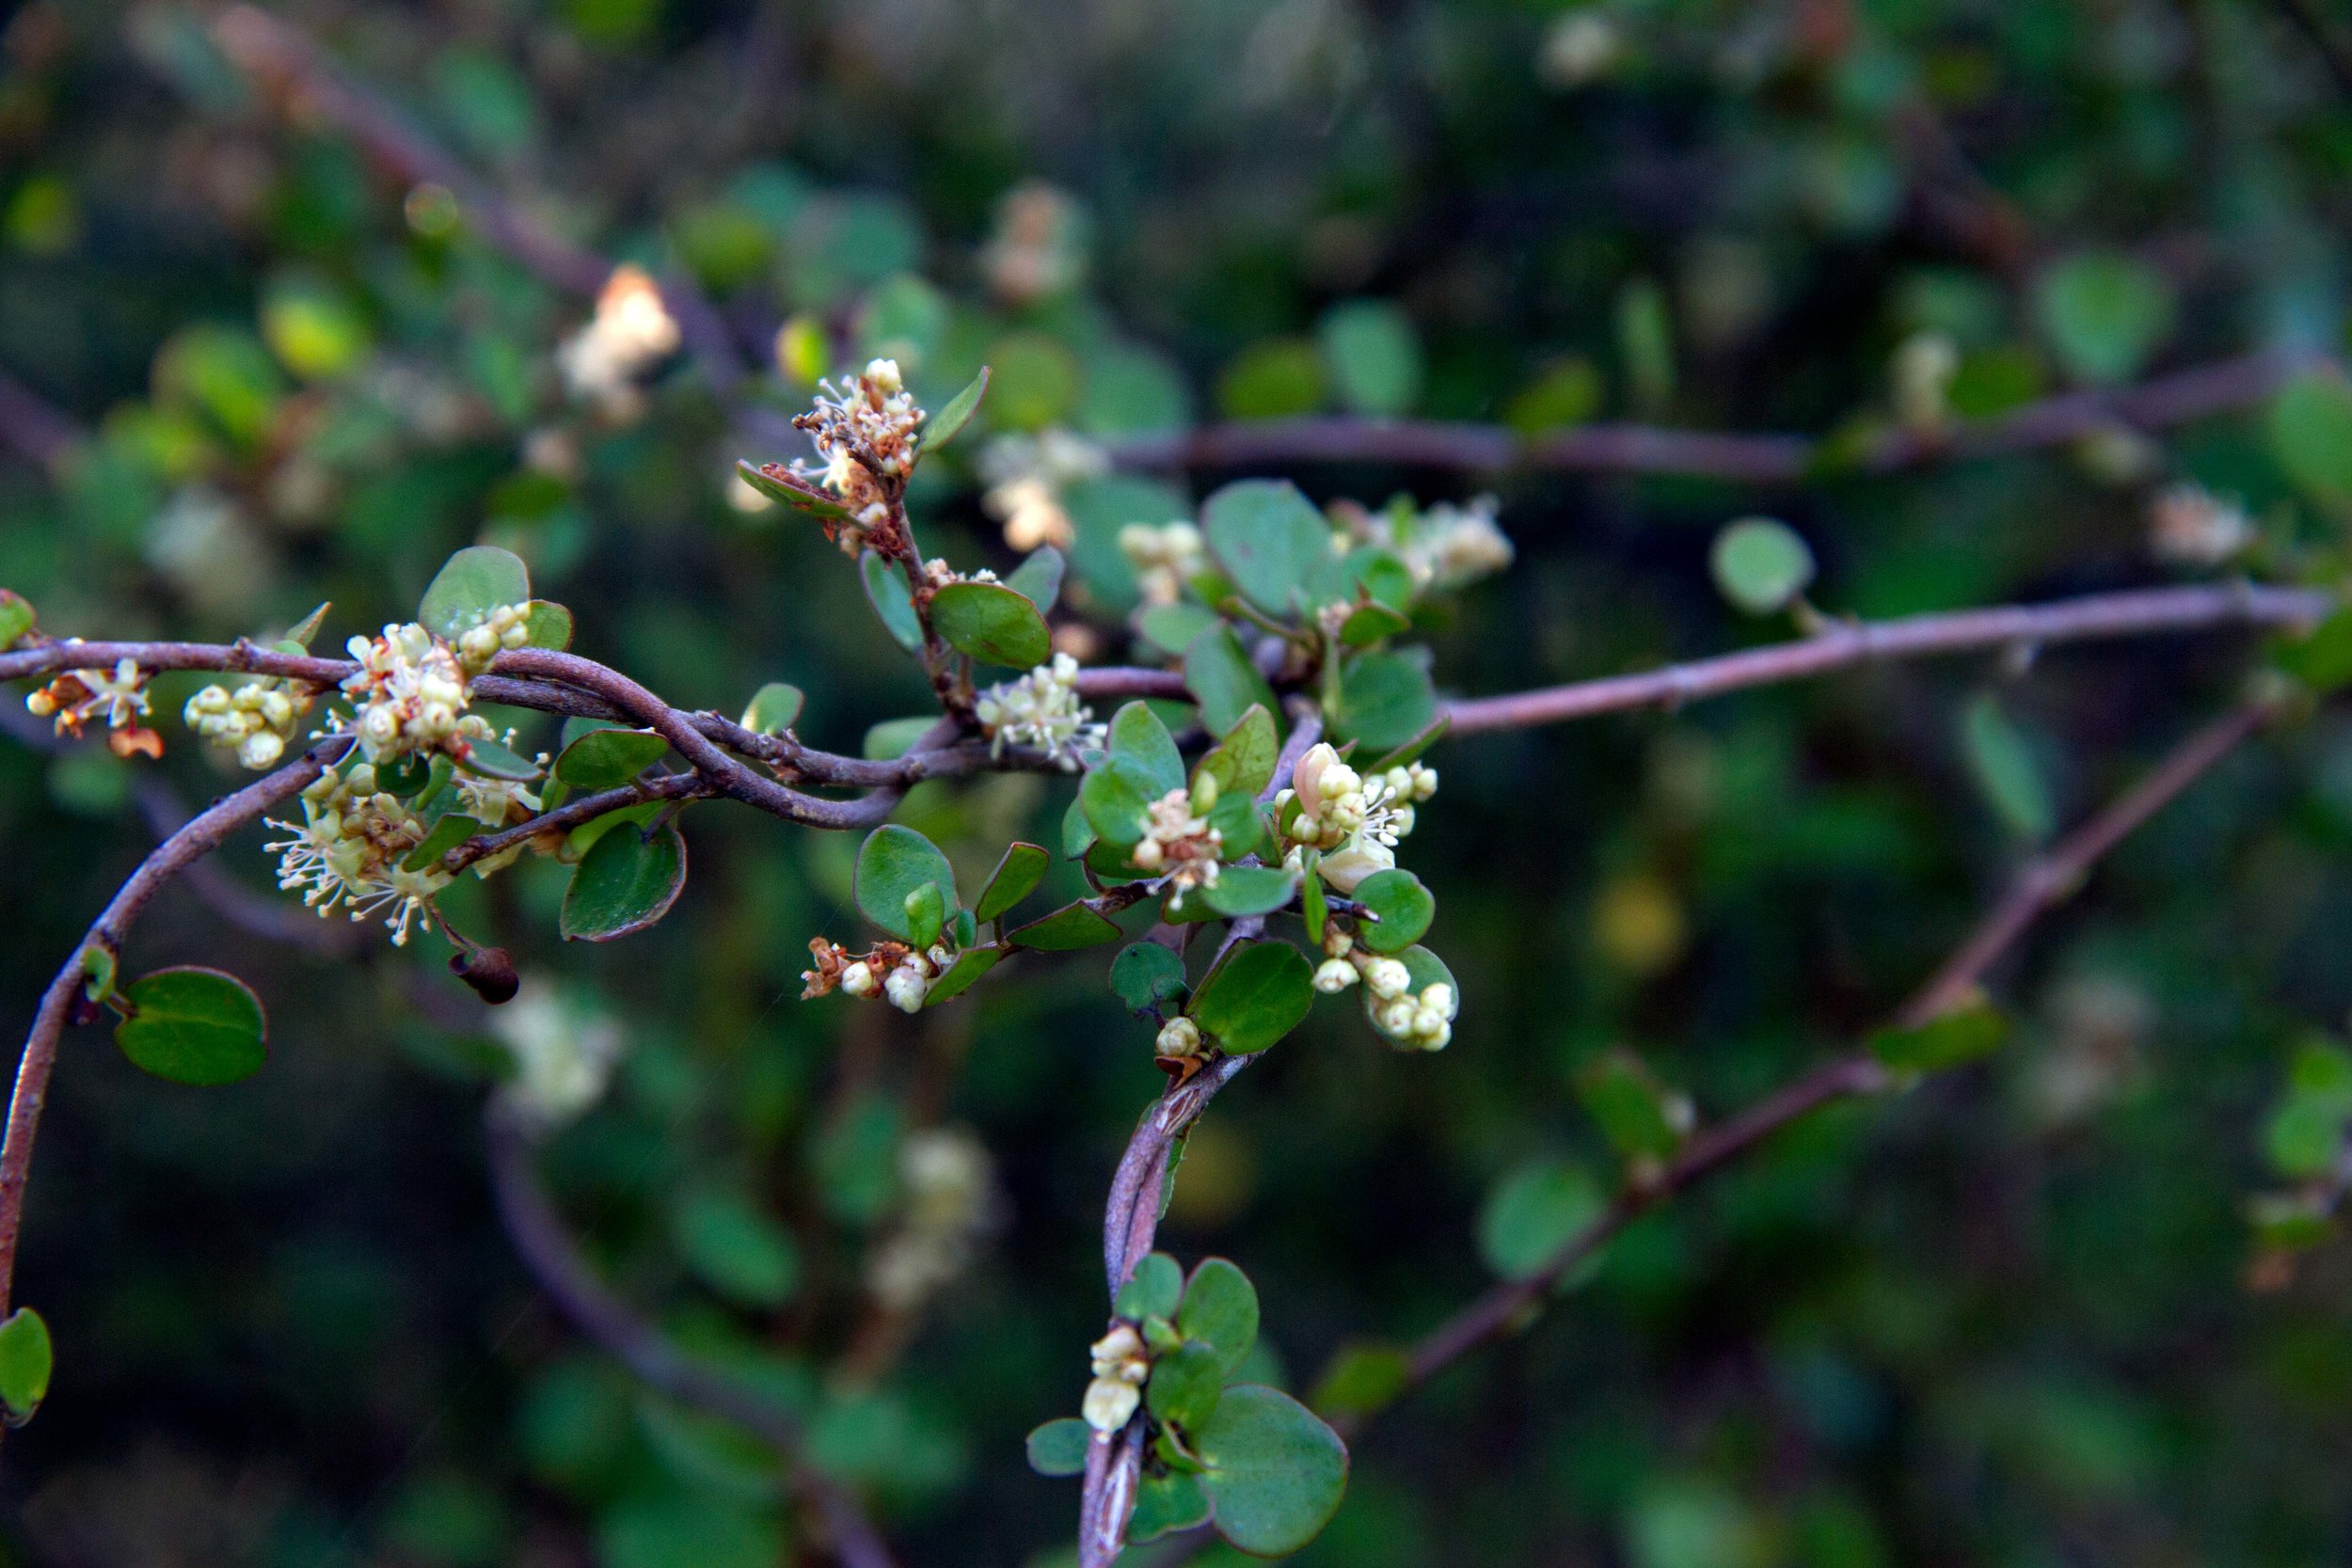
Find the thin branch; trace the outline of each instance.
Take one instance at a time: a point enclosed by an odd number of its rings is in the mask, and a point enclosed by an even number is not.
[[[56,975],[41,1000],[21,1056],[4,1139],[0,1141],[0,1315],[8,1310],[33,1147],[60,1037],[67,1024],[74,1020],[86,981],[83,954],[92,946],[118,956],[128,930],[168,879],[216,847],[233,832],[300,792],[323,771],[323,754],[345,744],[339,736],[215,803],[191,819],[156,848],[119,890]]]
[[[1417,1388],[1465,1354],[1533,1321],[1559,1283],[1637,1216],[1683,1192],[1821,1105],[1887,1088],[1891,1076],[1873,1054],[1862,1049],[1834,1058],[1729,1118],[1699,1132],[1660,1174],[1624,1188],[1604,1212],[1529,1277],[1495,1286],[1415,1344],[1400,1394]],[[1963,1001],[2037,918],[2078,888],[2090,866],[2279,714],[2277,703],[2260,699],[2242,705],[2180,741],[2149,773],[2019,872],[2009,892],[1954,955],[1894,1016],[1897,1027],[1918,1027]],[[1343,1419],[1343,1432],[1361,1424]]]
[[[2128,388],[2061,393],[1999,416],[1933,434],[1890,429],[1854,452],[1840,452],[1833,438],[1789,434],[1731,434],[1620,423],[1585,426],[1547,436],[1524,436],[1502,426],[1426,420],[1312,418],[1211,425],[1178,433],[1123,437],[1105,443],[1114,464],[1137,470],[1249,467],[1307,463],[1363,463],[1461,469],[1480,473],[1532,471],[1681,475],[1755,483],[1786,483],[1841,471],[1883,474],[1956,461],[2065,445],[2116,425],[2152,431],[2259,404],[2295,375],[2330,361],[2300,351],[2265,350],[2186,370]]]
[[[2336,596],[2327,592],[2239,584],[2131,590],[2044,603],[1917,615],[1882,622],[1837,622],[1803,639],[1631,674],[1604,677],[1511,695],[1461,701],[1447,705],[1451,736],[1530,726],[1650,706],[1672,706],[1738,689],[1809,677],[1867,660],[1946,655],[1979,649],[2124,638],[2233,625],[2296,627],[2316,624],[2338,606]]]
[[[784,1458],[793,1489],[824,1520],[837,1559],[849,1568],[891,1568],[893,1557],[853,1494],[821,1471],[808,1457],[805,1432],[797,1416],[703,1361],[691,1356],[634,1311],[596,1275],[575,1245],[536,1172],[533,1130],[507,1101],[494,1096],[485,1108],[485,1124],[488,1171],[501,1217],[517,1255],[566,1321],[648,1386],[685,1404],[716,1415],[757,1435]]]
[[[1106,1200],[1104,1222],[1104,1250],[1107,1293],[1114,1300],[1137,1262],[1152,1249],[1168,1170],[1173,1152],[1215,1096],[1253,1060],[1254,1056],[1222,1056],[1186,1080],[1172,1082],[1142,1117],[1115,1171]],[[1143,1447],[1144,1418],[1139,1413],[1116,1438],[1104,1433],[1089,1444],[1080,1510],[1079,1552],[1081,1568],[1104,1568],[1120,1555],[1135,1501]],[[1311,714],[1297,717],[1260,800],[1270,800],[1322,733],[1320,720]],[[1254,917],[1232,922],[1224,946],[1256,936],[1263,920]]]

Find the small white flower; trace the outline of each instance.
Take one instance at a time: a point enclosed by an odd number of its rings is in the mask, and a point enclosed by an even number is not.
[[[892,971],[883,983],[886,1001],[902,1011],[913,1015],[922,1008],[930,976],[919,959],[912,957]]]
[[[871,994],[876,984],[872,966],[862,960],[848,965],[842,972],[839,983],[841,990],[849,995],[862,997]]]
[[[1048,663],[1013,681],[992,686],[977,697],[974,713],[991,740],[992,754],[1001,755],[1005,745],[1029,745],[1047,752],[1066,772],[1077,768],[1080,751],[1103,745],[1104,726],[1092,722],[1092,710],[1081,704],[1074,687],[1080,667],[1071,655],[1057,652]]]

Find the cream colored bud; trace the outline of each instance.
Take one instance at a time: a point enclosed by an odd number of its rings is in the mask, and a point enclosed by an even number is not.
[[[1366,985],[1375,996],[1386,1000],[1402,996],[1410,986],[1410,973],[1399,959],[1382,957],[1365,966],[1364,978]]]
[[[1180,1017],[1167,1021],[1154,1038],[1158,1055],[1176,1058],[1189,1057],[1200,1050],[1202,1038],[1199,1026],[1189,1018]]]
[[[860,961],[850,964],[843,970],[840,979],[840,989],[848,995],[862,997],[871,994],[875,987],[873,970],[867,962]]]
[[[1110,1378],[1097,1378],[1089,1384],[1083,1401],[1081,1414],[1086,1423],[1097,1433],[1110,1434],[1122,1430],[1135,1414],[1141,1402],[1141,1391],[1134,1385]]]
[[[1335,994],[1345,990],[1357,982],[1358,974],[1354,966],[1342,958],[1332,958],[1326,960],[1314,971],[1313,985],[1317,991],[1327,994]]]

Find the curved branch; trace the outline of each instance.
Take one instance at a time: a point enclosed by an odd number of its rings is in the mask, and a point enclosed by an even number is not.
[[[1457,701],[1446,705],[1451,736],[1524,727],[1650,706],[1673,706],[1734,690],[1814,676],[1869,660],[1935,656],[1997,647],[2128,638],[2230,626],[2306,627],[2325,618],[2340,602],[2333,594],[2316,591],[2238,584],[2149,589],[2094,594],[2047,603],[1915,615],[1883,622],[1835,622],[1802,639],[1626,675],[1603,677],[1509,695]]]
[[[855,1497],[808,1460],[804,1430],[798,1417],[684,1351],[638,1315],[596,1276],[574,1245],[534,1167],[534,1132],[504,1100],[495,1097],[485,1105],[485,1127],[488,1171],[501,1217],[518,1257],[567,1322],[646,1385],[681,1402],[723,1418],[759,1436],[784,1458],[794,1492],[824,1520],[838,1558],[849,1568],[892,1568],[892,1555]]]
[[[1603,1212],[1530,1275],[1488,1290],[1414,1345],[1398,1396],[1417,1388],[1463,1355],[1532,1322],[1560,1282],[1635,1218],[1723,1168],[1822,1104],[1884,1090],[1891,1084],[1888,1071],[1867,1048],[1836,1056],[1724,1121],[1703,1130],[1654,1178],[1626,1186]],[[2278,702],[2259,698],[2242,705],[2180,741],[2148,774],[2019,871],[2007,894],[1945,965],[1893,1017],[1897,1028],[1917,1028],[1963,1002],[2037,918],[2076,890],[2092,865],[2280,712]],[[1335,1421],[1343,1433],[1361,1426],[1361,1418]]]
[[[46,990],[22,1052],[0,1152],[0,1315],[8,1311],[32,1151],[59,1039],[67,1023],[75,1022],[86,978],[83,954],[93,945],[117,956],[128,930],[167,879],[224,841],[230,833],[299,793],[322,773],[324,754],[347,743],[336,736],[300,758],[214,803],[167,837],[120,887]]]
[[[1261,467],[1302,463],[1370,463],[1460,469],[1480,473],[1528,472],[1679,475],[1753,483],[1788,483],[1841,471],[1884,474],[1946,463],[2064,445],[2117,425],[2153,431],[2260,403],[2296,374],[2331,362],[2324,356],[2292,350],[2265,350],[2192,368],[2125,389],[2061,393],[1999,416],[1934,433],[1890,429],[1851,454],[1837,452],[1836,438],[1788,434],[1730,434],[1622,423],[1597,424],[1530,438],[1502,426],[1426,420],[1311,418],[1210,425],[1178,433],[1116,438],[1104,444],[1115,465],[1145,470]]]

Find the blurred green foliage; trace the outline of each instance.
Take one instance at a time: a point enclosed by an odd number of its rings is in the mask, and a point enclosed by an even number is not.
[[[382,158],[232,59],[235,12],[95,0],[14,10],[0,81],[0,364],[73,422],[60,450],[0,470],[0,575],[56,634],[256,635],[331,598],[338,635],[405,617],[452,549],[503,545],[580,618],[579,645],[682,704],[736,712],[771,680],[804,691],[803,735],[844,752],[928,695],[813,524],[730,491],[749,409],[797,410],[817,375],[888,353],[932,404],[993,366],[978,434],[1166,432],[1205,416],[1417,415],[1548,432],[1607,417],[1807,433],[2003,408],[2264,346],[2343,346],[2352,114],[2282,4],[1925,0],[944,3],[288,5],[278,11],[533,225],[696,284],[755,363],[727,402],[691,353],[615,400],[575,395],[556,358],[591,307],[492,244],[448,187],[387,178]],[[1990,1063],[1803,1124],[1707,1193],[1634,1223],[1535,1329],[1414,1396],[1359,1442],[1347,1503],[1302,1564],[1611,1561],[1649,1568],[2335,1561],[2352,1524],[2352,1269],[2305,1193],[2344,1160],[2352,727],[2327,713],[2242,754],[2130,843],[1997,978],[2016,1036]],[[1625,1083],[1719,1116],[1866,1034],[1956,939],[2031,837],[2080,816],[2232,691],[2248,656],[2222,639],[1867,672],[1694,708],[1450,744],[1416,843],[1466,1002],[1449,1052],[1395,1055],[1328,1007],[1217,1104],[1184,1158],[1166,1245],[1245,1259],[1267,1309],[1249,1376],[1306,1394],[1339,1350],[1356,1399],[1380,1402],[1381,1352],[1536,1259],[1601,1200]],[[179,890],[134,939],[141,964],[226,962],[269,1001],[270,1064],[230,1090],[161,1084],[78,1035],[62,1060],[31,1195],[22,1285],[56,1338],[50,1402],[8,1449],[4,1549],[20,1563],[769,1565],[803,1536],[771,1465],[739,1433],[650,1396],[568,1336],[510,1258],[485,1201],[476,1106],[516,1037],[415,949],[338,959],[242,935]],[[821,1462],[868,1491],[914,1563],[1060,1561],[1071,1489],[1029,1473],[1022,1434],[1073,1404],[1103,1306],[1093,1252],[1106,1172],[1159,1074],[1091,956],[1025,955],[955,1006],[914,1017],[794,1000],[809,936],[850,925],[853,843],[715,808],[689,819],[694,878],[666,922],[615,948],[558,943],[562,869],[536,862],[445,901],[562,1007],[527,1025],[624,1041],[611,1096],[546,1151],[550,1178],[599,1269],[681,1339],[808,1415]],[[2332,546],[2346,516],[2352,403],[2327,379],[2167,437],[1779,490],[1763,499],[1811,546],[1821,610],[1875,616],[2148,581],[2151,496],[2183,479],[2244,501],[2257,565]],[[1315,499],[1497,496],[1519,563],[1426,626],[1447,690],[1503,692],[1779,636],[1718,598],[1709,546],[1758,496],[1716,482],[1476,475],[1365,464],[1297,470]],[[158,771],[190,801],[230,786],[193,744],[152,767],[0,744],[0,991],[10,1028],[148,843],[135,794]],[[918,790],[903,811],[977,888],[1009,836],[1058,846],[1066,783],[1010,776]],[[1187,509],[1156,480],[1104,473],[1066,488],[1075,575],[1114,626],[1136,593],[1115,530]],[[969,436],[914,492],[928,549],[1009,569]],[[886,1260],[924,1227],[944,1170],[964,1180],[961,1252],[909,1298]],[[243,889],[266,886],[253,833],[219,862]],[[1920,334],[1949,345],[1949,375],[1903,376]],[[0,411],[20,450],[39,450],[40,405]]]

